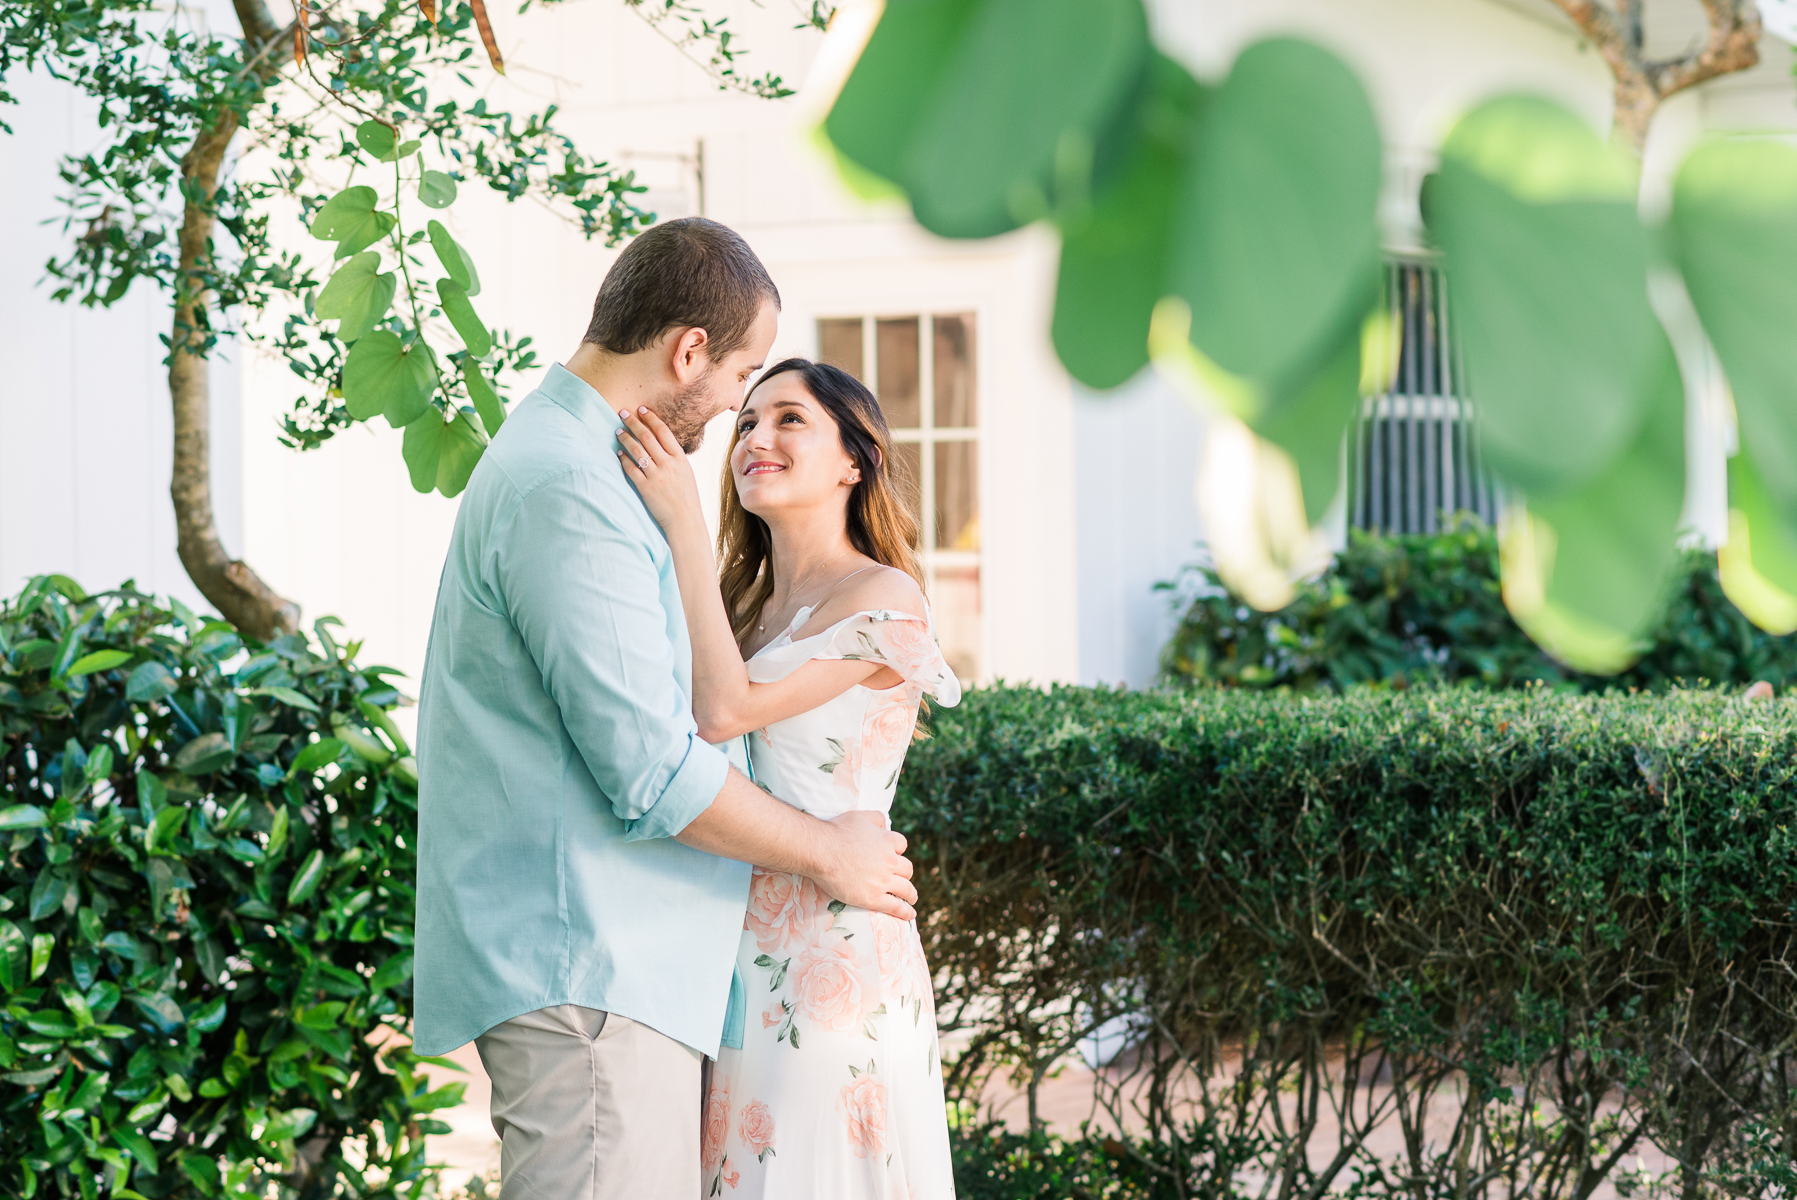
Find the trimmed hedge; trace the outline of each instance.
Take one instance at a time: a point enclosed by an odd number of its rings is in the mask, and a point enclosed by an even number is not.
[[[1579,691],[1664,690],[1676,684],[1771,682],[1781,689],[1797,681],[1797,636],[1775,637],[1754,627],[1721,592],[1714,553],[1688,552],[1659,623],[1644,641],[1640,660],[1618,676],[1589,676],[1569,669],[1543,653],[1514,622],[1501,600],[1496,540],[1489,527],[1466,515],[1452,529],[1436,535],[1382,536],[1351,530],[1348,545],[1321,576],[1300,585],[1293,603],[1274,613],[1258,612],[1230,593],[1213,570],[1196,565],[1186,570],[1187,583],[1162,584],[1166,590],[1196,590],[1163,654],[1163,672],[1172,682],[1302,690],[1340,690],[1362,683],[1408,684],[1473,681],[1496,688],[1541,683]]]
[[[901,780],[895,822],[912,839],[943,1027],[971,1038],[949,1074],[952,1092],[968,1099],[996,1069],[1033,1089],[1094,1028],[1125,1029],[1132,1047],[1098,1081],[1100,1128],[1147,1130],[1121,1142],[1155,1196],[1233,1195],[1229,1178],[1271,1174],[1274,1196],[1312,1196],[1353,1183],[1359,1194],[1424,1197],[1580,1196],[1623,1171],[1650,1142],[1674,1160],[1678,1194],[1783,1195],[1796,1186],[1797,1104],[1797,707],[1692,691],[1657,697],[1419,689],[1310,698],[1215,690],[1169,695],[1063,688],[983,690],[934,715]],[[1405,1155],[1382,1161],[1363,1146],[1368,1131],[1389,1121],[1403,1128]],[[1350,1112],[1338,1139],[1317,1118],[1330,1104]],[[1451,1137],[1425,1122],[1431,1108],[1448,1113]]]
[[[412,1197],[435,1178],[423,1159],[423,1135],[448,1128],[427,1114],[460,1100],[461,1083],[430,1091],[409,1048],[416,774],[387,712],[401,699],[384,668],[360,666],[327,626],[258,646],[228,626],[126,589],[90,596],[65,577],[40,577],[0,610],[0,839],[0,1156],[0,1195],[19,1196],[263,1197],[277,1181],[284,1196]]]

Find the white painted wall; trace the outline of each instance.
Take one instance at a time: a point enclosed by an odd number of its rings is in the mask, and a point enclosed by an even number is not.
[[[161,342],[173,319],[162,295],[139,283],[111,310],[53,303],[43,265],[65,248],[57,168],[63,154],[89,152],[100,143],[91,110],[70,87],[40,73],[9,86],[21,103],[0,114],[16,131],[0,138],[0,268],[0,361],[7,365],[0,389],[0,591],[13,592],[35,573],[64,572],[94,591],[134,578],[142,590],[178,594],[191,605],[202,603],[175,556],[174,522],[169,498],[171,423]],[[213,370],[215,504],[226,547],[243,545],[237,371],[222,363]]]

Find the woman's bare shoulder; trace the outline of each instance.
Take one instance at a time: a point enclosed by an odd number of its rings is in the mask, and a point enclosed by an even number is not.
[[[923,593],[915,580],[903,570],[876,564],[850,579],[828,603],[827,612],[818,614],[828,619],[840,619],[857,613],[884,610],[904,613],[920,618],[925,617],[926,609]]]

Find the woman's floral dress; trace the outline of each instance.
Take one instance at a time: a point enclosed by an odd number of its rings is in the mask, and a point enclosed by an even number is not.
[[[737,965],[750,997],[742,1050],[722,1049],[707,1098],[702,1142],[703,1194],[743,1200],[951,1200],[954,1192],[931,984],[916,925],[827,900],[804,876],[755,870]],[[888,813],[923,696],[954,706],[961,694],[925,620],[889,610],[858,613],[813,636],[791,640],[812,610],[802,608],[789,628],[748,661],[749,677],[758,683],[779,680],[813,659],[862,659],[890,665],[903,682],[883,692],[857,686],[819,708],[770,725],[749,738],[756,780],[782,799],[825,820],[856,809]]]

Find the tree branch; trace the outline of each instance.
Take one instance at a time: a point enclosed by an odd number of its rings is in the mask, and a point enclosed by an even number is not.
[[[1644,57],[1645,37],[1642,0],[1617,0],[1615,11],[1594,0],[1552,0],[1607,62],[1614,78],[1614,137],[1638,157],[1644,148],[1648,128],[1661,103],[1674,94],[1725,74],[1747,69],[1758,63],[1757,45],[1762,25],[1753,0],[1700,0],[1708,19],[1709,35],[1703,49],[1671,59],[1651,62]]]

